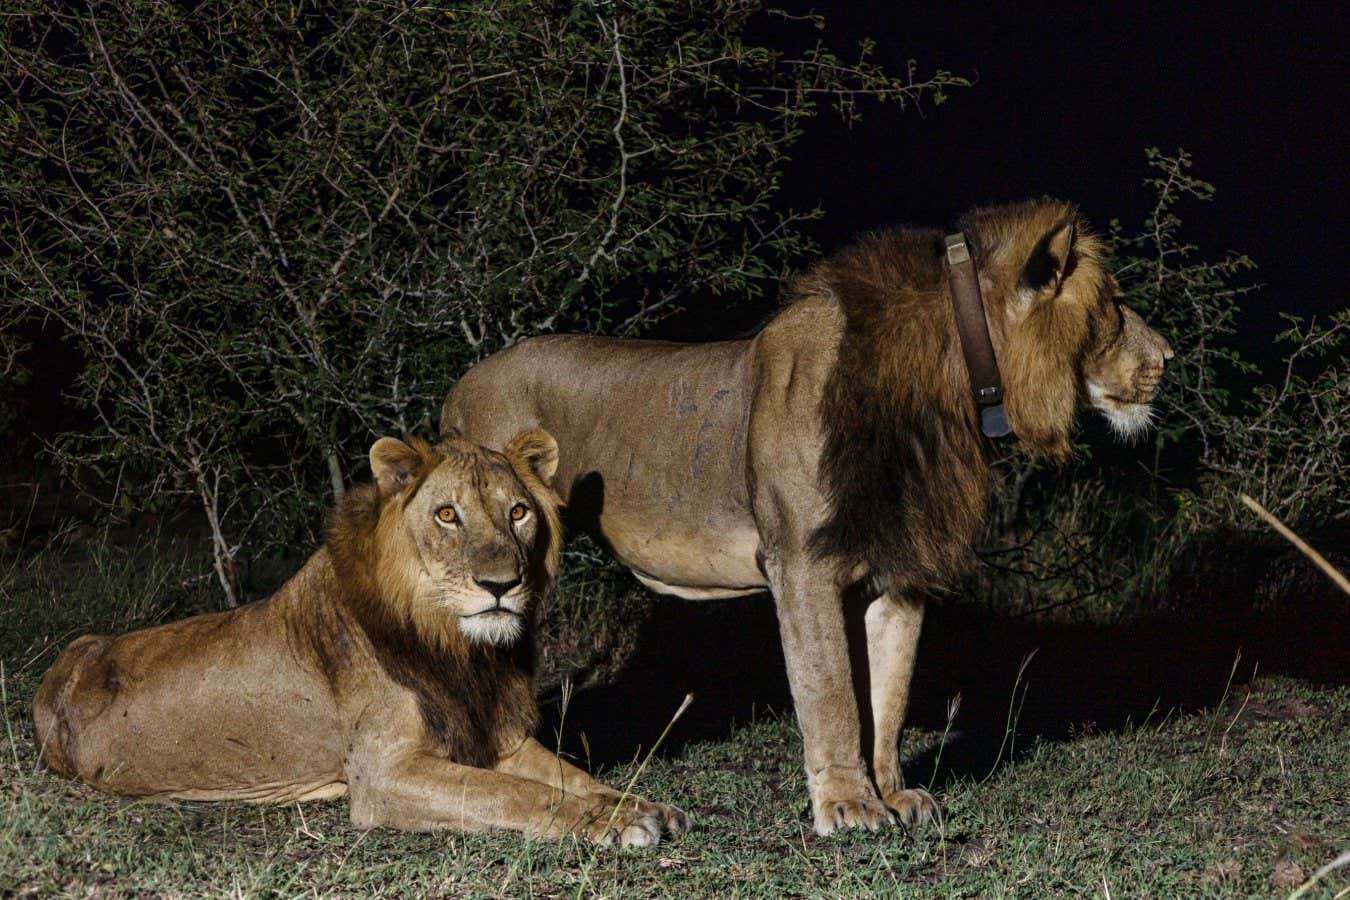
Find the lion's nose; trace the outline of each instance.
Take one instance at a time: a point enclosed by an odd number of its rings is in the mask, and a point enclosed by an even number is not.
[[[1164,361],[1171,360],[1175,355],[1173,348],[1165,338],[1160,338],[1162,346],[1162,354]]]
[[[496,581],[480,579],[475,578],[475,583],[479,586],[493,595],[495,599],[499,600],[511,590],[521,584],[521,579],[517,578],[507,581]]]

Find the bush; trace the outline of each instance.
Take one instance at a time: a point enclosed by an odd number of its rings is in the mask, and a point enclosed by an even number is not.
[[[746,22],[764,11],[752,0],[711,5],[658,0],[560,5],[330,2],[198,4],[129,0],[66,4],[18,0],[3,19],[0,199],[10,211],[0,268],[0,319],[55,321],[86,359],[75,393],[89,412],[88,427],[59,442],[63,462],[123,486],[117,497],[128,507],[192,497],[210,524],[216,574],[232,605],[237,555],[312,538],[326,489],[338,493],[375,435],[425,429],[443,393],[465,366],[506,344],[554,329],[633,333],[696,298],[713,305],[755,298],[810,247],[796,226],[804,215],[769,211],[793,142],[824,103],[851,117],[860,96],[913,104],[961,81],[948,75],[891,77],[861,56],[848,63],[821,49],[791,60],[745,39]]]
[[[17,417],[16,411],[17,405],[12,395],[18,392],[26,382],[28,374],[19,361],[21,353],[27,349],[26,345],[11,334],[0,331],[0,433],[8,433]],[[0,452],[1,460],[7,453]]]
[[[984,564],[965,588],[993,605],[1026,613],[1107,614],[1125,609],[1163,587],[1181,553],[1218,533],[1230,540],[1267,532],[1237,501],[1245,491],[1295,526],[1313,531],[1350,519],[1350,428],[1343,411],[1350,407],[1350,366],[1340,349],[1350,331],[1350,311],[1341,311],[1324,325],[1292,319],[1276,343],[1285,348],[1273,383],[1262,383],[1259,368],[1240,354],[1235,343],[1240,301],[1255,289],[1243,280],[1255,265],[1246,255],[1230,254],[1218,261],[1199,260],[1196,247],[1181,238],[1180,204],[1212,200],[1214,187],[1192,176],[1190,157],[1149,150],[1146,186],[1156,197],[1152,213],[1134,233],[1113,222],[1108,236],[1123,300],[1168,337],[1175,350],[1157,406],[1159,427],[1124,454],[1104,443],[1081,441],[1071,471],[1047,471],[1014,450],[999,462],[993,514],[981,557]]]

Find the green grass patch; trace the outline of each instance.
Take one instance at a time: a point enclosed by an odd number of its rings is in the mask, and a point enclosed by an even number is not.
[[[32,738],[30,699],[56,645],[87,628],[118,630],[191,611],[203,599],[170,553],[149,556],[107,549],[69,559],[47,556],[11,565],[0,579],[4,705],[0,741],[0,895],[349,896],[545,897],[840,896],[1286,896],[1350,845],[1350,691],[1272,677],[1232,688],[1221,705],[1181,716],[1162,709],[1130,728],[1051,741],[1020,733],[1014,758],[995,762],[960,752],[966,737],[959,712],[940,761],[935,752],[940,732],[912,730],[905,740],[911,783],[931,784],[945,808],[942,826],[817,838],[810,831],[799,734],[790,715],[762,714],[731,729],[729,738],[685,743],[649,762],[636,789],[644,795],[683,806],[696,820],[690,835],[649,852],[598,851],[576,841],[542,842],[511,835],[409,834],[351,827],[345,800],[286,807],[128,801],[41,772]],[[1331,897],[1350,888],[1350,867],[1326,875],[1305,896]],[[610,606],[578,613],[576,596],[559,599],[579,631]],[[613,784],[627,783],[637,760],[601,772]]]

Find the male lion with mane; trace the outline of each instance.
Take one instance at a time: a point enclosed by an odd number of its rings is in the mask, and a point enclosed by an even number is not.
[[[970,377],[958,337],[942,231],[903,228],[871,234],[817,265],[789,288],[787,305],[748,341],[684,344],[578,336],[546,336],[523,342],[480,363],[453,388],[444,405],[441,427],[494,447],[523,427],[545,427],[563,442],[557,482],[575,512],[568,525],[594,531],[646,587],[689,599],[730,597],[769,589],[775,599],[787,672],[804,741],[806,771],[816,832],[927,820],[937,812],[930,795],[904,786],[897,752],[927,593],[950,583],[972,558],[988,500],[988,469]],[[1040,201],[971,211],[960,222],[975,263],[995,355],[1003,374],[1006,416],[1025,449],[1041,457],[1064,459],[1078,409],[1095,408],[1126,437],[1146,428],[1170,346],[1117,299],[1101,246],[1069,203]],[[846,593],[865,603],[865,697],[855,698],[842,600]],[[868,723],[873,745],[860,746]]]
[[[83,636],[65,648],[36,695],[34,712],[42,758],[51,769],[113,793],[186,799],[285,803],[350,795],[350,819],[360,827],[477,830],[502,827],[542,836],[576,835],[607,844],[645,847],[688,828],[686,817],[673,807],[624,796],[546,750],[533,738],[537,715],[525,632],[537,599],[553,587],[562,542],[557,497],[550,486],[558,448],[546,431],[527,430],[514,437],[500,454],[454,438],[435,446],[383,437],[369,451],[375,483],[348,491],[331,517],[326,544],[271,598],[230,611],[205,615],[117,637]]]

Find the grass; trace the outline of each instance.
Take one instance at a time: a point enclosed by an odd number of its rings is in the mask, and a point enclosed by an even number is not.
[[[600,852],[580,843],[528,841],[514,835],[411,834],[353,829],[344,800],[280,808],[234,804],[148,803],[110,797],[44,773],[37,766],[29,709],[33,691],[56,647],[84,628],[122,629],[191,611],[204,603],[210,588],[183,579],[177,557],[103,549],[68,557],[46,554],[11,564],[0,576],[0,655],[4,724],[0,731],[0,896],[63,895],[574,897],[809,896],[1288,896],[1322,866],[1350,848],[1350,690],[1273,677],[1231,686],[1217,705],[1184,714],[1162,708],[1131,726],[1101,732],[1081,725],[1067,739],[1043,739],[1016,728],[1021,698],[1054,689],[1051,673],[1002,685],[997,705],[1012,712],[1012,727],[983,750],[965,723],[971,694],[948,732],[912,729],[905,740],[911,782],[931,785],[945,807],[944,825],[819,839],[810,832],[799,734],[790,715],[759,712],[712,739],[677,742],[640,768],[640,754],[601,773],[618,787],[636,776],[635,792],[683,806],[696,820],[689,836],[649,852]],[[1304,896],[1329,898],[1350,890],[1350,867],[1324,875]],[[573,628],[585,626],[572,597],[561,602]]]

